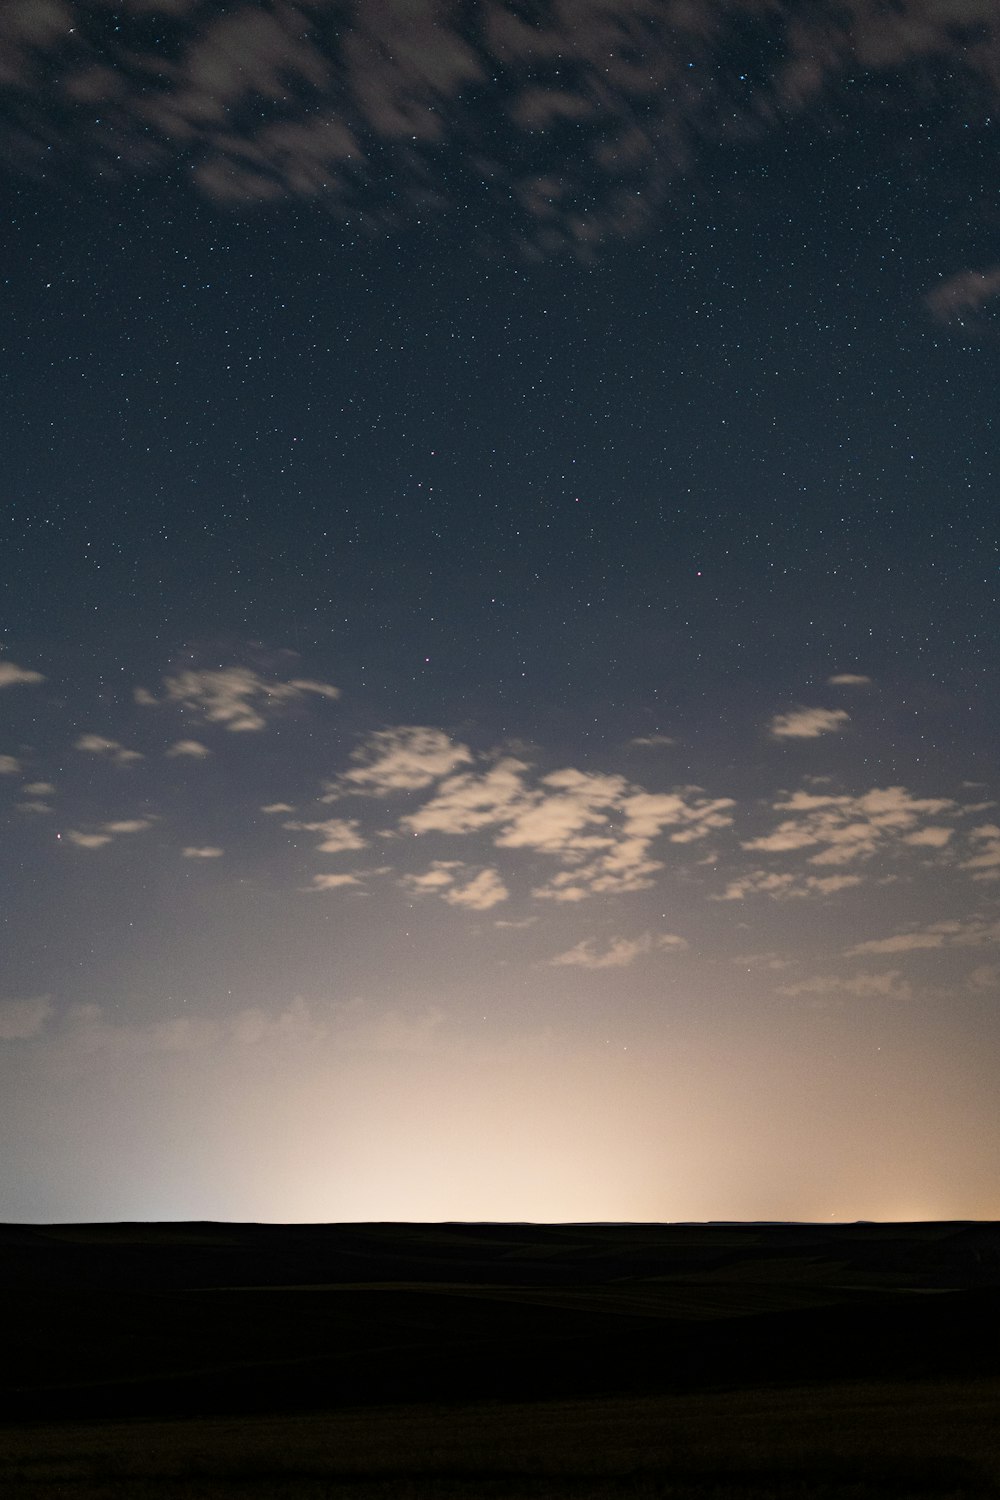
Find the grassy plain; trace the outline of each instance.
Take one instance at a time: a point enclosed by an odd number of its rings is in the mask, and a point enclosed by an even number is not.
[[[206,1225],[0,1226],[0,1304],[4,1333],[0,1383],[0,1494],[7,1500],[390,1500],[488,1500],[654,1500],[873,1500],[880,1496],[972,1500],[1000,1493],[1000,1228],[992,1225],[696,1226],[371,1225],[275,1226]]]

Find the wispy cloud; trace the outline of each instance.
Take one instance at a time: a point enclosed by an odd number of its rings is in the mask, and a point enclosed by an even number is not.
[[[742,843],[744,849],[771,854],[813,849],[807,861],[815,865],[842,865],[869,858],[880,850],[905,842],[930,848],[941,847],[947,840],[942,833],[927,831],[928,820],[960,813],[959,805],[950,798],[915,798],[903,787],[876,788],[857,796],[797,792],[773,804],[774,811],[787,814],[773,831]]]
[[[509,892],[497,870],[489,867],[472,874],[469,866],[460,861],[435,861],[426,872],[404,876],[401,881],[404,888],[414,895],[435,894],[449,904],[476,911],[488,910],[508,899]]]
[[[201,860],[218,858],[224,856],[224,851],[221,847],[213,846],[187,846],[182,849],[182,857],[186,859],[196,859]]]
[[[323,801],[335,801],[345,795],[381,796],[424,789],[449,774],[459,765],[468,763],[472,757],[467,747],[454,742],[440,729],[424,726],[403,725],[375,732],[351,754],[352,766],[335,781],[328,784]]]
[[[318,852],[327,853],[337,853],[366,848],[369,842],[360,834],[358,820],[354,819],[348,820],[332,818],[318,821],[287,821],[282,824],[284,828],[294,831],[308,831],[321,835],[316,846]]]
[[[569,950],[556,956],[549,960],[550,965],[575,967],[596,970],[629,966],[639,957],[655,952],[677,953],[687,950],[688,944],[684,939],[674,934],[656,934],[645,932],[636,938],[612,937],[603,948],[593,939],[585,939]]]
[[[867,940],[850,948],[846,956],[883,955],[955,947],[972,948],[1000,943],[1000,919],[980,916],[943,920],[926,926],[880,939]]]
[[[926,298],[927,305],[934,317],[943,324],[962,325],[1000,296],[1000,266],[994,266],[985,271],[964,269],[945,278],[929,291]]]
[[[247,667],[235,666],[227,669],[205,670],[186,670],[164,678],[165,695],[160,701],[143,689],[136,690],[136,702],[151,707],[159,701],[176,705],[205,722],[220,726],[230,732],[259,732],[264,730],[272,717],[287,707],[313,695],[332,700],[339,698],[339,689],[328,684],[308,679],[295,678],[287,681],[265,676]]]
[[[350,887],[356,887],[361,885],[361,879],[355,873],[320,873],[313,876],[308,886],[303,888],[309,892],[327,892]]]
[[[779,714],[770,721],[768,731],[773,739],[815,739],[822,735],[842,731],[850,721],[850,715],[844,710],[830,710],[822,708],[799,708],[784,714]]]
[[[18,685],[38,684],[46,680],[44,676],[36,671],[23,668],[10,661],[0,661],[0,689]]]
[[[41,1033],[54,1008],[50,999],[46,996],[28,998],[0,1000],[0,1041],[11,1041],[30,1040]]]
[[[827,680],[827,685],[831,686],[856,687],[867,687],[872,685],[873,680],[870,676],[847,672],[831,675]]]
[[[778,986],[778,993],[791,997],[811,996],[829,994],[844,994],[862,998],[908,1000],[912,998],[913,991],[910,982],[902,976],[899,970],[893,969],[875,973],[858,973],[850,976],[828,975],[818,975],[794,983]]]
[[[118,837],[142,832],[153,826],[154,819],[148,818],[133,818],[108,821],[90,830],[70,829],[67,834],[68,840],[81,849],[94,850],[104,847]]]
[[[74,743],[73,748],[82,752],[104,757],[121,766],[129,765],[144,758],[141,752],[126,748],[117,741],[94,733],[84,733]]]
[[[20,773],[22,768],[19,760],[13,756],[6,754],[0,755],[0,775],[16,775]]]
[[[164,753],[167,758],[180,758],[203,759],[211,754],[210,749],[199,741],[192,739],[181,739],[174,742]]]

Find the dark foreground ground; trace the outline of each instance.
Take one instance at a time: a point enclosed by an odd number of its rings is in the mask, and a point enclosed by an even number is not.
[[[974,1500],[1000,1492],[1000,1226],[990,1224],[653,1226],[413,1225],[270,1226],[207,1224],[0,1227],[0,1495],[5,1500],[204,1500],[235,1496],[343,1500],[445,1497],[715,1500],[871,1500],[881,1496]]]

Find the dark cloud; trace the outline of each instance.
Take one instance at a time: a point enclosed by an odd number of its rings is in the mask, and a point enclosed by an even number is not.
[[[198,190],[219,203],[254,204],[286,197],[318,199],[339,215],[373,225],[420,207],[447,207],[475,190],[520,218],[510,229],[539,251],[573,250],[582,255],[605,237],[632,234],[649,222],[704,141],[744,139],[831,98],[846,80],[900,81],[913,68],[922,97],[939,85],[988,110],[1000,94],[1000,14],[988,0],[903,0],[890,8],[871,0],[803,6],[755,0],[563,0],[528,6],[490,0],[471,9],[455,0],[273,0],[225,9],[213,0],[125,0],[119,5],[27,0],[0,13],[0,78],[7,90],[2,139],[7,155],[38,174],[66,170],[73,144],[103,176],[183,166]]]

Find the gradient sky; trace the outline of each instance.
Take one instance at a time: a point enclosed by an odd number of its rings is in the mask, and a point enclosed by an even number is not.
[[[995,423],[1000,329],[1000,217],[996,206],[1000,16],[992,0],[788,4],[758,0],[294,0],[24,0],[0,11],[2,278],[0,584],[0,1219],[407,1219],[1000,1218],[1000,806]]]

